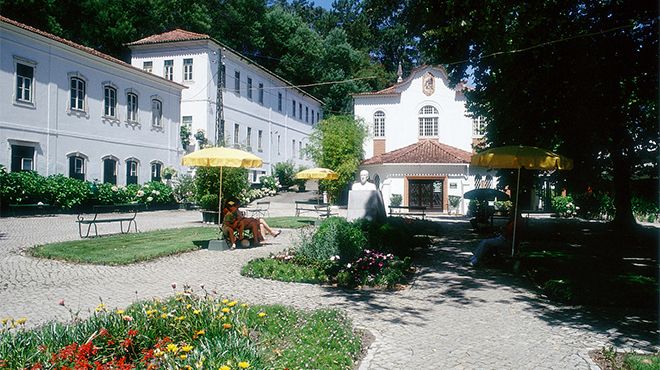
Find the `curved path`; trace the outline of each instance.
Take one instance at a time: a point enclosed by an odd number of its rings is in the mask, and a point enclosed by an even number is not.
[[[25,248],[36,244],[78,238],[74,215],[59,215],[51,217],[0,218],[0,317],[27,317],[29,325],[37,325],[50,320],[68,320],[69,312],[57,303],[63,298],[69,307],[85,316],[102,300],[110,307],[123,307],[137,299],[173,294],[169,283],[188,284],[196,290],[200,284],[223,295],[254,303],[279,303],[304,308],[334,307],[345,310],[357,326],[367,329],[376,337],[361,365],[361,369],[419,368],[424,369],[493,369],[596,368],[586,351],[613,344],[619,347],[648,349],[655,345],[652,334],[625,328],[617,322],[576,308],[559,308],[538,297],[521,279],[494,271],[467,269],[465,263],[474,241],[469,239],[468,222],[457,219],[441,222],[442,235],[419,261],[421,268],[410,288],[396,292],[346,291],[306,284],[296,284],[241,277],[240,269],[248,260],[289,247],[299,231],[286,230],[269,245],[253,249],[218,252],[203,250],[123,267],[81,265],[31,258],[24,253]],[[199,225],[199,213],[192,211],[159,211],[138,214],[140,230]]]

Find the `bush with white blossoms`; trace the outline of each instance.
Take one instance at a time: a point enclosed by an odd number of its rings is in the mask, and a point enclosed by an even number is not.
[[[279,180],[276,177],[272,176],[262,176],[260,179],[261,185],[262,185],[261,189],[266,189],[271,190],[275,192],[279,191],[281,187]]]
[[[153,204],[170,204],[175,202],[172,190],[169,186],[158,181],[155,181],[147,183],[143,185],[136,191],[134,200],[140,203]]]
[[[579,209],[575,204],[571,196],[557,196],[552,198],[552,208],[559,216],[564,217],[572,217],[576,216]]]

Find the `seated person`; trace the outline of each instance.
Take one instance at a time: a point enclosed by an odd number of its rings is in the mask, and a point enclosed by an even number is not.
[[[232,243],[232,247],[235,247],[235,236],[233,235],[233,231],[238,231],[238,239],[241,240],[244,238],[244,230],[247,229],[251,230],[255,240],[255,245],[260,245],[265,240],[264,236],[266,232],[276,238],[282,231],[275,232],[265,221],[266,220],[247,217],[244,217],[242,213],[238,209],[239,203],[235,200],[231,200],[227,202],[228,210],[226,214],[228,218],[224,224],[230,232],[230,239],[233,238]]]
[[[239,231],[239,235],[243,234],[242,226],[239,222],[239,217],[238,206],[235,201],[230,200],[226,204],[222,211],[223,217],[223,232],[229,239],[231,243],[231,249],[236,249],[236,240],[235,231]]]
[[[479,265],[489,258],[499,255],[505,255],[511,251],[511,247],[514,228],[514,218],[512,216],[505,226],[502,233],[494,237],[482,240],[473,252],[473,255],[470,260],[470,264],[473,266]],[[517,225],[518,233],[520,228],[521,223],[519,218]]]

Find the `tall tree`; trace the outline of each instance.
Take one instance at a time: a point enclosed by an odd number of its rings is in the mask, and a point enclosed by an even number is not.
[[[624,227],[634,224],[630,199],[630,177],[637,168],[651,168],[657,175],[658,161],[657,99],[658,85],[657,56],[658,43],[657,10],[653,2],[631,2],[620,0],[540,1],[536,2],[466,1],[447,1],[413,0],[408,2],[404,11],[408,26],[421,38],[422,48],[431,62],[447,64],[453,81],[468,77],[466,71],[471,65],[474,69],[475,90],[468,93],[470,112],[488,118],[487,139],[491,146],[522,144],[544,146],[574,158],[576,170],[566,174],[575,190],[584,191],[586,187],[612,176],[615,190],[616,222]]]

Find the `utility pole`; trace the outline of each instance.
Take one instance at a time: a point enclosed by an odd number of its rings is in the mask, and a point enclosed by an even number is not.
[[[225,68],[224,57],[221,49],[218,49],[218,65],[217,82],[216,119],[215,125],[216,127],[216,146],[224,146],[224,135],[225,127],[224,114],[223,95],[223,91],[226,86],[226,73]]]

